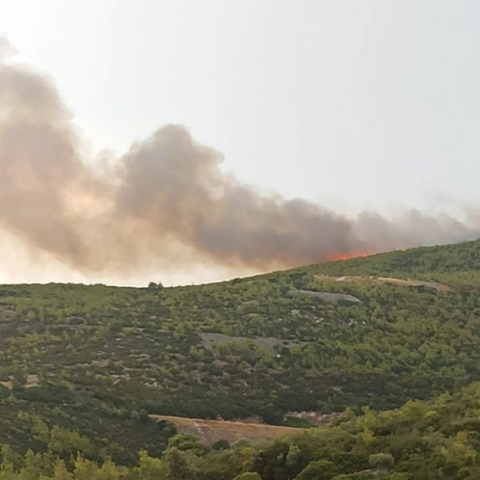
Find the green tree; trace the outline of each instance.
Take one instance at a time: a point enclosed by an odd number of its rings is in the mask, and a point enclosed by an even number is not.
[[[369,457],[369,462],[373,467],[377,468],[382,471],[387,471],[393,468],[395,462],[394,457],[390,454],[380,453],[375,454],[371,454]]]
[[[233,480],[262,480],[262,479],[258,473],[254,472],[245,472],[235,477]]]
[[[331,462],[326,460],[317,460],[309,463],[299,474],[296,478],[296,480],[330,480],[334,477],[336,473],[336,469],[335,465]]]
[[[163,461],[159,459],[150,457],[147,452],[142,450],[139,454],[139,462],[138,471],[140,474],[142,480],[159,480],[167,477],[167,468]]]

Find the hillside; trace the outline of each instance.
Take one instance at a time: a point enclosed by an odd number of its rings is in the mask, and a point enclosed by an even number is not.
[[[139,449],[146,449],[152,455],[160,455],[176,429],[170,425],[150,422],[149,415],[177,416],[231,420],[257,416],[268,423],[289,425],[292,412],[341,412],[350,407],[359,414],[366,404],[379,411],[398,407],[411,399],[428,399],[480,379],[480,241],[451,246],[416,249],[318,265],[210,285],[168,288],[152,284],[147,288],[118,288],[99,285],[12,285],[0,287],[0,441],[23,453],[28,445],[38,452],[47,449],[62,455],[80,451],[94,459],[110,456],[122,465],[135,463]]]

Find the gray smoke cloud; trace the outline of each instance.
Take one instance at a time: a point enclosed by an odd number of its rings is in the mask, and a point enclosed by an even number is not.
[[[82,156],[82,147],[73,127],[71,115],[51,80],[29,68],[8,61],[14,50],[5,39],[0,39],[0,227],[25,242],[35,251],[45,252],[66,264],[86,273],[131,271],[157,263],[181,264],[194,258],[228,266],[253,267],[257,270],[301,265],[354,255],[422,245],[454,242],[479,237],[479,220],[466,223],[447,216],[432,216],[416,211],[409,211],[392,220],[371,212],[348,218],[308,201],[263,195],[221,170],[223,156],[213,149],[197,143],[183,126],[167,125],[143,141],[135,143],[126,154],[113,160],[106,171],[93,168]]]

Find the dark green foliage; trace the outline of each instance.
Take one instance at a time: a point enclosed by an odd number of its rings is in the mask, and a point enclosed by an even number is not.
[[[309,463],[300,473],[296,478],[296,480],[331,480],[335,476],[336,470],[335,466],[332,462],[325,460],[317,460]]]
[[[480,379],[480,241],[457,245],[409,250],[297,269],[209,285],[169,288],[153,283],[146,288],[118,288],[99,285],[18,285],[0,286],[0,441],[22,455],[30,448],[38,455],[56,455],[70,467],[76,452],[97,463],[110,456],[117,464],[134,465],[140,449],[159,457],[170,443],[169,463],[162,464],[168,478],[168,465],[184,465],[186,479],[199,468],[192,458],[218,455],[223,461],[211,464],[210,478],[224,479],[223,456],[236,455],[225,443],[209,452],[189,438],[179,442],[174,426],[152,422],[150,414],[232,419],[258,416],[268,423],[306,425],[306,420],[285,418],[289,412],[342,412],[349,406],[358,415],[366,405],[378,411],[395,408],[412,399],[427,400],[446,392],[455,396],[465,385]],[[257,452],[248,467],[254,466],[264,479],[291,480],[312,464],[312,472],[323,460],[343,468],[334,474],[367,479],[373,469],[391,475],[378,459],[394,457],[396,474],[412,472],[402,464],[404,452],[415,452],[407,460],[421,471],[423,462],[415,459],[426,448],[415,432],[385,449],[355,448],[355,437],[343,428],[335,431],[343,448],[334,450],[320,443],[297,452],[289,443],[274,444]],[[443,421],[441,435],[451,439],[461,430],[468,431],[468,445],[475,449],[480,441],[480,424],[474,415],[467,418],[457,415],[454,421]],[[428,478],[460,478],[466,465],[453,454],[448,458],[448,448],[464,448],[446,445],[448,461],[443,462]],[[362,431],[363,438],[395,438],[403,423],[383,421]],[[423,418],[420,403],[409,406],[407,423]],[[411,285],[381,281],[378,276],[427,282]],[[340,295],[337,300],[325,299],[321,292]],[[438,422],[427,427],[438,433]],[[442,283],[440,289],[428,282]],[[228,460],[243,465],[238,458]],[[147,467],[156,470],[155,461]]]
[[[32,448],[22,457],[5,444],[1,450],[0,480],[148,480],[179,479],[202,480],[449,480],[472,480],[480,478],[480,439],[477,419],[480,408],[480,384],[476,383],[453,395],[443,395],[429,402],[411,401],[397,410],[377,412],[366,407],[361,415],[355,416],[348,410],[329,426],[312,429],[299,435],[252,446],[237,444],[219,451],[206,449],[197,440],[185,435],[173,437],[163,454],[157,458],[141,450],[135,465],[129,468],[116,465],[106,456],[97,462],[88,461],[89,441],[77,433],[56,427],[51,430],[48,450],[43,453],[35,453]],[[35,426],[31,433],[30,442],[33,447],[40,436],[49,436],[39,419],[23,413],[22,420],[29,419]],[[61,457],[67,451],[74,456]]]
[[[480,272],[480,241],[474,241],[457,244],[418,248],[375,255],[365,258],[357,258],[346,261],[333,262],[317,267],[322,273],[333,275],[355,275],[416,276],[420,274],[432,275],[446,273]]]
[[[214,450],[218,450],[219,451],[228,449],[230,446],[229,442],[226,440],[218,440],[212,445],[212,449]]]

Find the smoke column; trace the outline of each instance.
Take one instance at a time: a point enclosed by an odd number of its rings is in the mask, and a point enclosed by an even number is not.
[[[51,81],[33,70],[8,61],[12,50],[5,39],[0,39],[0,229],[26,243],[32,251],[46,253],[58,261],[85,273],[138,271],[146,266],[184,264],[194,259],[235,268],[252,267],[258,270],[301,265],[363,253],[369,253],[420,245],[447,243],[475,238],[479,235],[480,222],[464,223],[447,216],[437,217],[410,210],[392,221],[369,211],[351,219],[304,200],[263,195],[220,170],[223,157],[213,149],[197,143],[183,126],[165,125],[143,141],[133,144],[127,152],[101,171],[92,167],[82,158],[81,147],[72,124],[72,117]]]

